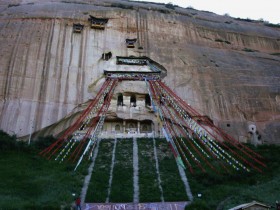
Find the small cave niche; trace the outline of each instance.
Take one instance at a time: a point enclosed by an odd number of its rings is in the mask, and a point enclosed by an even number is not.
[[[145,97],[145,106],[151,106],[151,99],[149,94],[146,94]]]
[[[133,94],[130,98],[130,106],[132,107],[136,107],[136,96],[134,95]]]
[[[104,53],[102,55],[102,59],[108,61],[110,58],[111,60],[112,54],[111,50],[110,52]]]
[[[126,42],[127,48],[135,48],[135,42],[137,41],[136,37],[135,39],[126,39]]]
[[[105,28],[105,23],[106,25],[109,19],[107,18],[98,18],[90,15],[90,17],[88,19],[89,23],[90,21],[91,27],[91,28],[95,29],[104,30]]]
[[[73,32],[76,33],[81,33],[84,27],[85,26],[79,23],[74,23],[73,26]]]
[[[123,106],[123,94],[120,93],[118,96],[117,101],[117,106]]]
[[[225,125],[228,127],[232,126],[228,123]]]

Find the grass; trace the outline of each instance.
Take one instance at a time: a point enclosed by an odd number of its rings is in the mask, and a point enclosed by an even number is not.
[[[64,209],[69,209],[73,199],[72,193],[78,194],[81,190],[88,163],[83,163],[76,172],[73,171],[74,165],[66,162],[62,164],[52,161],[48,161],[44,158],[38,156],[38,152],[55,140],[50,137],[42,139],[28,147],[25,143],[16,142],[14,138],[0,131],[0,209],[60,209],[63,205]],[[205,174],[194,165],[194,175],[186,170],[187,175],[194,198],[194,202],[185,209],[192,210],[208,210],[217,209],[222,210],[231,208],[240,204],[256,200],[273,206],[276,200],[279,200],[280,178],[280,147],[273,145],[263,145],[256,148],[251,148],[263,156],[267,167],[263,169],[263,174],[253,171],[249,173],[244,172],[216,173],[210,170]],[[132,161],[133,151],[133,141],[129,139],[117,140],[116,155],[110,202],[133,202],[133,165]],[[162,182],[163,194],[165,201],[184,201],[188,200],[185,189],[180,177],[176,163],[166,141],[162,139],[156,139],[156,146],[159,162],[159,168]],[[140,202],[160,201],[160,195],[158,187],[152,139],[138,139],[139,169]],[[88,202],[104,202],[107,196],[109,177],[114,141],[109,139],[101,141],[86,200]],[[201,199],[196,196],[202,194]]]
[[[92,174],[91,181],[89,185],[86,197],[86,202],[105,202],[107,197],[108,192],[108,188],[110,173],[112,157],[112,153],[114,144],[114,140],[104,140],[100,142],[99,148],[99,152],[95,162],[94,168]]]
[[[132,139],[121,139],[123,140],[118,140],[116,149],[115,160],[112,185],[110,198],[110,202],[133,202],[133,148]]]
[[[173,155],[165,139],[157,139],[157,150],[159,162],[159,168],[162,182],[163,194],[165,201],[185,201],[189,200],[186,194],[186,192],[183,183],[179,174],[178,168]]]
[[[133,139],[118,139],[115,156],[116,156],[113,174],[113,178],[111,190],[111,194],[109,198],[109,202],[133,202]],[[140,202],[161,202],[161,194],[158,183],[154,155],[154,148],[152,139],[137,139],[138,150],[139,182],[139,198]],[[168,147],[166,140],[162,139],[157,139],[156,146],[159,162],[159,168],[162,182],[163,194],[165,201],[188,201],[184,185],[179,174],[177,165],[173,156]],[[100,146],[99,151],[94,168],[88,194],[96,196],[88,196],[87,202],[104,202],[105,196],[102,197],[104,191],[107,193],[108,188],[109,172],[111,165],[111,160],[112,144],[109,148],[104,146],[105,142],[109,142],[106,140],[102,140]],[[103,168],[99,166],[103,164]]]
[[[219,206],[220,210],[228,209],[243,203],[249,202],[256,200],[270,205],[274,204],[276,200],[279,200],[280,178],[280,147],[272,145],[264,145],[254,149],[264,157],[267,164],[267,168],[265,168],[263,173],[254,172],[246,173],[242,173],[222,174],[218,175],[212,172],[205,174],[199,171],[192,175],[188,175],[191,188],[195,198],[193,203],[186,209],[190,210],[201,209],[210,210],[215,209]],[[197,198],[198,193],[202,194],[202,198]]]
[[[153,140],[151,139],[138,139],[138,147],[139,169],[139,182],[140,198],[140,202],[160,202],[161,193],[160,192],[157,177],[156,168],[156,164],[154,156],[153,145]]]
[[[77,173],[73,171],[74,165],[69,163],[59,164],[54,161],[48,161],[44,158],[38,156],[38,152],[40,151],[36,145],[27,146],[26,144],[15,141],[15,137],[11,137],[0,131],[0,181],[0,209],[60,209],[62,205],[65,209],[69,208],[74,199],[71,193],[79,193],[81,189],[85,172],[85,168],[83,165]]]

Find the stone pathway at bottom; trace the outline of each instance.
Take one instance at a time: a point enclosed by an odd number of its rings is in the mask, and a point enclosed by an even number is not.
[[[136,204],[130,203],[87,203],[83,206],[83,210],[184,210],[186,205],[188,205],[191,203],[189,202],[156,202],[152,203],[140,203]]]

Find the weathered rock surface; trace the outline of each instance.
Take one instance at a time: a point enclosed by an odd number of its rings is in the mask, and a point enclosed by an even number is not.
[[[99,83],[95,82],[103,75],[103,70],[116,68],[114,60],[105,61],[101,59],[101,54],[110,50],[114,56],[147,56],[164,66],[168,70],[164,82],[193,107],[204,115],[208,115],[216,124],[241,141],[251,138],[256,138],[265,143],[280,143],[280,29],[276,27],[269,27],[259,22],[247,22],[196,10],[179,8],[169,9],[160,4],[142,3],[119,1],[63,1],[16,0],[12,1],[0,1],[0,128],[7,132],[23,136],[55,123],[71,113],[76,113],[74,108],[94,97]],[[107,17],[109,21],[104,31],[91,29],[87,20],[89,14],[99,17]],[[135,49],[127,49],[125,43],[125,38],[138,38]],[[85,27],[81,34],[73,33],[72,27],[73,23],[83,23]],[[255,130],[248,130],[255,125]],[[49,129],[50,135],[53,130]]]

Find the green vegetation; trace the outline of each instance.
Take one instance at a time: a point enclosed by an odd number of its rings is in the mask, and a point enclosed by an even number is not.
[[[132,142],[133,143],[132,139],[118,139],[115,156],[115,162],[113,174],[113,178],[110,198],[110,202],[132,202],[133,200],[133,146]],[[106,167],[110,167],[110,164],[109,166]]]
[[[271,55],[280,56],[280,53],[271,53]]]
[[[28,146],[26,143],[17,142],[15,136],[10,136],[0,131],[0,203],[0,209],[59,209],[63,207],[68,210],[73,200],[72,192],[78,194],[81,190],[84,177],[87,173],[88,164],[86,160],[75,173],[73,170],[74,164],[66,162],[59,164],[54,161],[49,161],[39,156],[38,152],[56,140],[52,137],[42,138]],[[262,155],[267,166],[261,174],[255,171],[249,173],[230,170],[230,174],[222,171],[216,172],[209,170],[204,174],[193,162],[194,175],[186,170],[191,189],[194,196],[194,202],[185,209],[190,210],[196,210],[228,209],[239,204],[255,200],[272,205],[279,199],[280,179],[280,147],[273,145],[263,145],[256,148],[252,147],[258,153]],[[112,184],[110,202],[133,202],[133,141],[129,139],[118,140],[116,150]],[[177,166],[172,153],[164,139],[156,139],[156,147],[158,156],[160,173],[162,182],[163,194],[165,201],[188,201],[183,183],[179,174]],[[139,177],[140,202],[160,201],[160,192],[158,184],[154,156],[153,143],[152,139],[138,139]],[[104,202],[107,196],[114,140],[102,140],[99,146],[99,150],[88,191],[86,202]],[[202,195],[199,199],[198,194]],[[203,167],[207,168],[204,163]]]
[[[64,3],[77,4],[89,4],[84,2],[83,2],[69,1],[65,0],[60,2]]]
[[[246,19],[240,18],[233,18],[236,20],[248,22],[254,22],[254,20],[247,18]]]
[[[79,193],[82,187],[84,175],[86,172],[86,168],[84,164],[77,173],[73,171],[74,165],[69,163],[59,164],[54,161],[48,161],[38,155],[41,146],[47,142],[51,142],[53,138],[42,139],[29,146],[23,142],[16,142],[15,136],[14,138],[1,131],[0,132],[0,180],[0,209],[59,209],[63,206],[65,209],[70,208],[70,206],[73,201],[72,193]]]
[[[164,6],[169,9],[175,10],[176,6],[171,3],[169,3]]]
[[[276,28],[280,28],[280,24],[264,23],[266,24],[263,25],[270,27]]]
[[[272,145],[263,145],[256,148],[257,152],[263,156],[267,165],[263,173],[254,172],[247,173],[241,172],[233,174],[218,174],[211,172],[205,174],[198,171],[193,175],[188,175],[192,192],[195,198],[193,203],[185,209],[192,210],[198,210],[202,209],[207,210],[218,209],[217,207],[222,210],[231,208],[240,204],[256,200],[267,204],[274,205],[276,200],[279,200],[280,178],[280,147]],[[196,197],[199,193],[203,194],[201,198]]]
[[[249,49],[250,48],[246,48],[242,49],[243,51],[248,52],[259,52],[257,50]]]
[[[99,147],[99,152],[97,157],[95,163],[92,174],[91,181],[89,185],[86,198],[86,202],[105,202],[107,197],[108,191],[108,187],[110,174],[112,158],[112,153],[114,144],[114,140],[104,140],[100,142]]]
[[[110,202],[133,202],[133,139],[118,139],[115,156],[115,162],[111,189],[111,193],[109,199]],[[137,139],[138,151],[138,163],[139,169],[138,173],[139,177],[139,196],[140,202],[161,202],[161,193],[159,187],[154,155],[153,139],[142,139]],[[184,201],[188,200],[184,185],[179,174],[178,168],[173,155],[169,148],[165,139],[156,139],[156,146],[159,164],[159,168],[162,184],[163,194],[165,201]],[[93,172],[87,198],[87,202],[102,202],[106,199],[109,181],[109,173],[111,166],[111,157],[113,142],[112,140],[108,143],[108,140],[101,140],[100,146]],[[98,194],[106,194],[106,196],[102,196]],[[112,144],[109,146],[104,146],[107,144]],[[101,166],[103,162],[103,168]]]
[[[21,5],[19,4],[10,4],[9,3],[8,8],[12,7],[16,7]]]
[[[165,139],[157,139],[157,151],[159,163],[159,168],[162,182],[163,194],[165,201],[187,201],[188,199],[187,194],[186,196],[185,186],[184,186],[180,176],[179,173],[177,165],[173,155]]]
[[[115,7],[119,8],[132,10],[134,7],[130,5],[123,4],[119,3],[113,3],[112,2],[111,7]]]
[[[154,153],[153,148],[154,148],[152,139],[138,139],[138,147],[139,169],[139,182],[140,198],[140,202],[161,202],[160,198],[161,196],[158,183],[156,169],[156,165]]]

